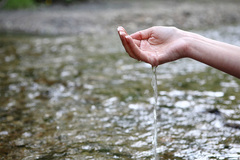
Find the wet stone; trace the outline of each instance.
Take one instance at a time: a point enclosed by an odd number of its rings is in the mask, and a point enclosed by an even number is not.
[[[24,139],[18,139],[16,140],[15,141],[15,145],[19,147],[25,146],[26,142]]]
[[[13,121],[14,119],[14,117],[12,116],[7,116],[6,119],[8,121]]]

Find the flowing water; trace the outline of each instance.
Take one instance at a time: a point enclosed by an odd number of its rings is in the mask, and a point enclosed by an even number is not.
[[[155,114],[158,118],[157,129],[157,154],[160,159],[236,159],[240,157],[240,80],[190,59],[185,59],[162,65],[155,73],[160,75],[156,81],[160,89],[158,98],[153,97],[151,83],[151,65],[137,62],[126,55],[116,34],[107,36],[101,35],[53,36],[18,35],[7,34],[0,36],[0,159],[19,159],[28,160],[63,159],[67,160],[80,159],[154,159],[152,140],[154,127],[152,122]],[[206,36],[234,44],[240,44],[240,32],[239,26],[219,28],[198,32]],[[152,113],[154,104],[156,112]]]
[[[158,94],[157,83],[157,79],[156,68],[158,67],[152,67],[152,73],[153,71],[152,75],[153,73],[152,78],[152,85],[154,93],[154,99],[155,99],[153,112],[154,118],[153,129],[154,127],[153,134],[153,149],[154,159],[157,160],[158,160],[157,149],[157,115],[156,111],[157,113],[158,101]]]

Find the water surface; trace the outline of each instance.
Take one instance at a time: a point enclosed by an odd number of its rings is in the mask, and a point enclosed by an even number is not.
[[[125,54],[117,36],[92,35],[64,36],[36,36],[7,34],[0,37],[0,140],[0,159],[22,159],[27,160],[38,159],[150,159],[154,157],[152,151],[153,109],[154,99],[151,84],[151,66],[131,59]],[[233,77],[189,59],[179,61],[159,66],[157,70],[158,78],[157,82],[159,91],[157,113],[158,119],[157,126],[159,127],[157,152],[161,159],[235,159],[240,156],[240,81]],[[240,45],[239,25],[198,32],[206,36],[234,44]]]

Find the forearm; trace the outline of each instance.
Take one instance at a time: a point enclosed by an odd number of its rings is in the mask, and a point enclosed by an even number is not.
[[[196,60],[211,66],[222,71],[232,75],[238,78],[240,78],[240,47],[213,40],[203,37],[199,35],[188,33],[188,35],[185,39],[187,47],[186,48],[186,57],[188,57]]]

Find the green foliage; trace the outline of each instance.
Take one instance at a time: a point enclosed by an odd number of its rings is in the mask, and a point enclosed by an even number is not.
[[[53,4],[59,3],[64,4],[69,4],[75,2],[83,2],[88,0],[36,0],[34,1],[38,3]]]
[[[26,8],[33,7],[35,4],[34,0],[8,0],[4,6],[4,8],[9,9],[15,9]]]
[[[2,8],[2,7],[6,9],[14,9],[29,8],[35,6],[37,4],[45,4],[50,5],[59,3],[62,4],[70,4],[76,2],[84,2],[89,0],[0,0],[0,8]]]

